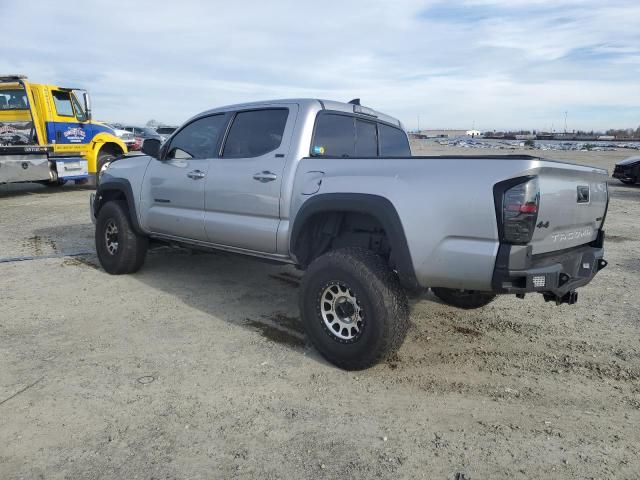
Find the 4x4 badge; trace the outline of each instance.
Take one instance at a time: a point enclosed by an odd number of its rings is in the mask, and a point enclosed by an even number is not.
[[[545,222],[540,221],[536,226],[538,228],[548,228],[549,226],[549,221]]]

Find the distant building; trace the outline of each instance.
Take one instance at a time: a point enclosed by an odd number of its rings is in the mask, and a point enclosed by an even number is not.
[[[469,130],[455,129],[446,129],[436,130],[427,129],[421,130],[418,133],[428,138],[452,138],[457,137],[464,136],[468,134]],[[478,135],[481,133],[477,131]]]
[[[473,129],[471,130],[466,131],[466,135],[469,136],[473,137],[477,137],[481,136],[481,132]]]

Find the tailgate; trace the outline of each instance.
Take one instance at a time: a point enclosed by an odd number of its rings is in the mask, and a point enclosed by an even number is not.
[[[608,202],[607,181],[607,171],[600,169],[545,161],[538,175],[540,198],[537,222],[531,242],[533,255],[567,249],[588,243],[595,240],[604,220]]]

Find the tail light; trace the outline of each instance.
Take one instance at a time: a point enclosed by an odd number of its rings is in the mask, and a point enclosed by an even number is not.
[[[506,186],[503,182],[502,196],[500,200],[499,217],[501,221],[501,241],[516,244],[525,244],[531,241],[537,220],[539,205],[539,187],[537,177],[527,177],[508,181]]]

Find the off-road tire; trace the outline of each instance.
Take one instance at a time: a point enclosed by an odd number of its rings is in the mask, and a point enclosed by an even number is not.
[[[148,238],[138,234],[132,229],[126,202],[119,200],[106,202],[100,210],[96,221],[95,240],[96,251],[100,264],[106,272],[115,275],[133,273],[139,270],[144,263],[148,247]],[[112,254],[107,247],[107,241],[106,232],[108,227],[113,227],[114,224],[117,229],[117,250]]]
[[[105,164],[112,162],[117,156],[109,152],[100,151],[97,158],[96,167],[96,184],[99,184],[101,171]]]
[[[496,294],[466,290],[460,290],[445,288],[432,288],[434,295],[447,304],[453,306],[463,309],[476,309],[485,306],[490,303],[496,298]]]
[[[390,269],[385,260],[370,250],[349,247],[331,251],[315,259],[308,268],[301,284],[299,301],[301,314],[306,333],[312,344],[328,361],[345,370],[358,370],[367,368],[386,359],[403,344],[409,325],[409,311],[407,299],[395,273]],[[361,331],[357,337],[351,340],[341,340],[328,328],[322,315],[322,296],[328,286],[336,281],[347,286],[352,292],[363,312]]]

